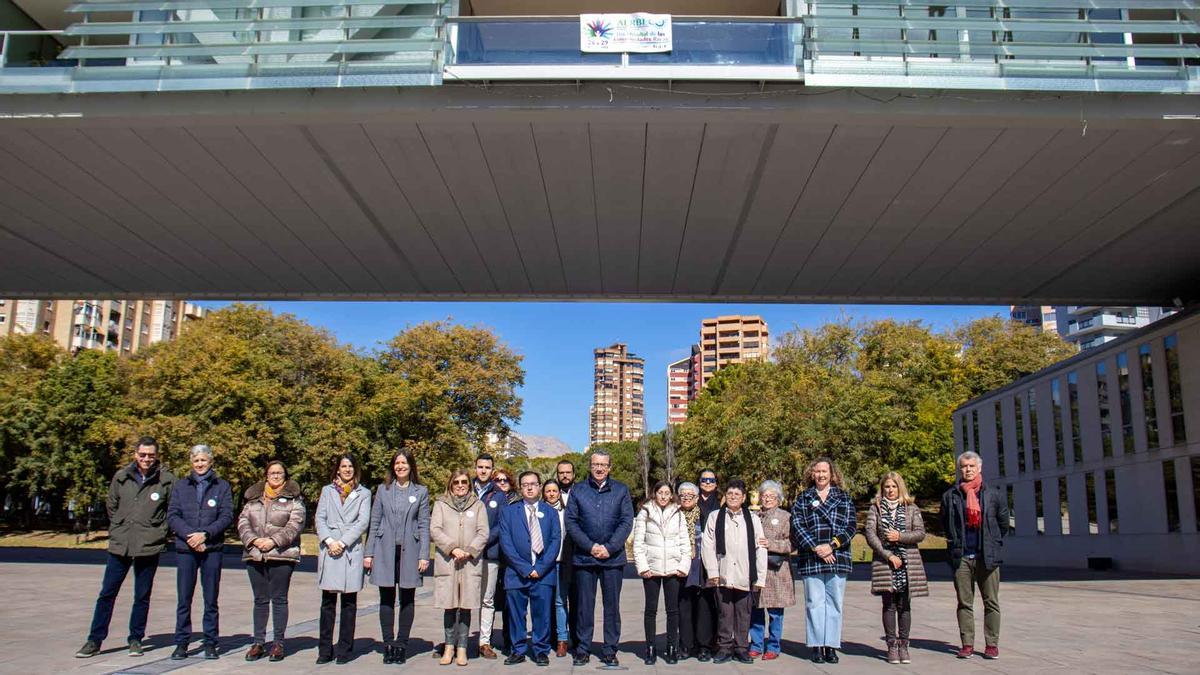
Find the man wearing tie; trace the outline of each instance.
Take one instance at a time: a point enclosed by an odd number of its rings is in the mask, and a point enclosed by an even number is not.
[[[549,666],[550,638],[550,623],[556,583],[556,560],[562,535],[556,510],[540,501],[541,485],[540,475],[532,470],[520,474],[518,481],[522,499],[502,509],[499,520],[501,551],[507,566],[504,579],[507,607],[505,620],[509,633],[510,655],[505,661],[506,666],[525,662],[527,652],[526,615],[531,616],[533,631],[533,661],[540,666]]]

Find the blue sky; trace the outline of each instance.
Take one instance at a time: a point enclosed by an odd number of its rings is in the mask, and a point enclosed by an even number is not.
[[[557,437],[578,451],[587,445],[588,412],[592,399],[592,349],[622,341],[646,361],[646,391],[647,429],[656,430],[666,426],[666,364],[688,355],[690,344],[698,340],[701,318],[733,314],[760,314],[766,319],[773,337],[795,327],[812,328],[845,315],[870,319],[922,320],[937,330],[984,316],[1007,313],[1007,307],[980,306],[768,305],[633,303],[581,303],[521,302],[497,303],[345,302],[261,302],[275,310],[294,314],[310,323],[329,329],[340,341],[371,350],[410,324],[448,318],[463,324],[489,326],[511,348],[523,356],[527,382],[520,392],[524,402],[524,418],[515,426],[518,432]],[[212,308],[224,303],[201,303]]]

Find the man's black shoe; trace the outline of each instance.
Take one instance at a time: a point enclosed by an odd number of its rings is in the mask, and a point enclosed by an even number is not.
[[[173,660],[183,660],[187,658],[187,645],[177,645],[173,651],[170,658]]]
[[[513,653],[504,660],[504,665],[513,665],[521,663],[526,661],[526,656],[522,654]]]
[[[612,668],[616,668],[620,665],[617,657],[615,654],[610,656],[602,656],[600,660],[603,666]]]
[[[751,664],[755,661],[749,655],[743,652],[739,651],[734,654],[733,658],[738,662],[744,664]]]
[[[331,654],[323,653],[319,653],[315,662],[316,665],[323,665],[332,662],[333,658]]]
[[[576,654],[573,658],[573,666],[584,666],[588,664],[590,660],[590,656],[586,654]]]
[[[701,648],[697,656],[697,660],[701,662],[707,662],[711,660],[711,653],[709,649],[705,648]]]
[[[824,647],[824,654],[825,662],[831,664],[836,664],[839,662],[839,658],[835,649],[831,647]]]
[[[205,660],[216,660],[219,658],[218,647],[214,644],[206,644],[204,650]]]
[[[94,656],[100,651],[100,643],[88,639],[81,648],[76,652],[75,657],[78,658],[89,658]]]
[[[718,652],[718,654],[711,660],[714,665],[724,664],[732,660],[732,656],[728,653],[724,652]]]
[[[406,647],[395,647],[393,654],[393,664],[404,664],[407,658]]]
[[[819,646],[810,648],[811,653],[810,658],[811,662],[817,664],[821,664],[825,662],[824,652],[825,648]]]
[[[542,654],[540,655],[535,655],[533,658],[534,663],[538,666],[549,666],[550,662],[549,658],[547,654]]]
[[[138,657],[142,656],[144,654],[144,650],[140,640],[135,638],[128,641],[128,652],[129,656]]]

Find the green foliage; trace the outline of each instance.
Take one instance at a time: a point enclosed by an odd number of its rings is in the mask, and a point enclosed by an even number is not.
[[[773,362],[742,364],[721,369],[689,407],[688,421],[677,430],[681,475],[692,476],[705,467],[715,468],[723,479],[740,477],[752,486],[767,478],[780,480],[791,495],[801,488],[803,467],[822,454],[834,458],[855,496],[873,493],[878,476],[890,469],[901,471],[914,493],[931,497],[952,479],[952,411],[970,398],[1074,354],[1073,348],[1053,335],[1041,334],[1026,326],[989,317],[941,334],[918,322],[873,321],[832,323],[815,330],[795,330],[780,337]]]

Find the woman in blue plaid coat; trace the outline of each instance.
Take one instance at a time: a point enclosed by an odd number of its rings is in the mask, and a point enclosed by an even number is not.
[[[841,639],[843,599],[846,581],[851,571],[850,542],[856,530],[856,517],[853,503],[843,488],[844,482],[842,476],[831,459],[822,456],[808,465],[804,478],[806,488],[795,501],[791,517],[791,534],[797,553],[797,570],[803,582],[806,614],[807,640],[813,663],[837,663]]]

